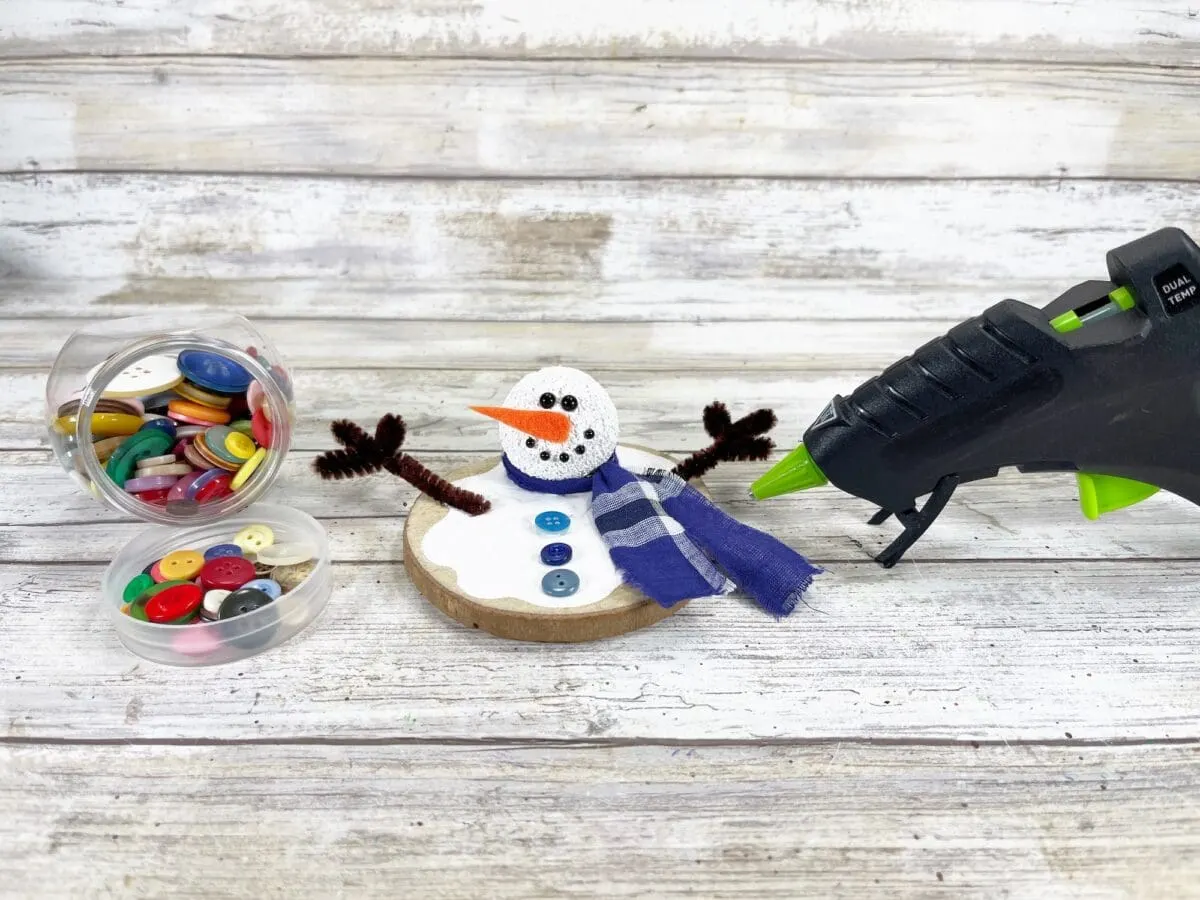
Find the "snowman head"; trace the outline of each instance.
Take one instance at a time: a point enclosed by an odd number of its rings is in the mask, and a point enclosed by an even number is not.
[[[499,439],[504,453],[515,467],[525,473],[548,481],[588,476],[610,458],[616,449],[618,436],[618,414],[612,400],[600,384],[584,372],[568,367],[557,366],[542,369],[524,376],[511,390],[500,407],[477,406],[472,409],[499,421]]]

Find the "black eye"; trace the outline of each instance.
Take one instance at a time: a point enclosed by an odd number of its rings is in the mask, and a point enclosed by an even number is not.
[[[563,409],[568,412],[573,411],[578,407],[578,400],[572,395],[565,395],[562,397],[561,404]]]
[[[596,436],[594,430],[589,428],[589,429],[585,430],[584,435],[585,439],[592,439]]]
[[[564,452],[559,454],[559,460],[562,462],[567,462],[569,459],[569,455]]]
[[[537,441],[532,437],[528,437],[525,442],[526,447],[531,448],[535,447]]]
[[[539,401],[542,408],[549,409],[554,407],[556,400],[555,395],[549,392],[547,392],[542,394]]]
[[[586,448],[582,445],[578,445],[574,448],[576,453],[581,455],[586,452]]]
[[[550,451],[542,451],[540,454],[540,458],[544,461],[548,461],[551,457]]]

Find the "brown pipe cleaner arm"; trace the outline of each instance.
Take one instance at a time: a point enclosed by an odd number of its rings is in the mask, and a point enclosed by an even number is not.
[[[710,446],[693,454],[672,469],[673,473],[686,480],[698,477],[710,471],[723,461],[765,460],[774,447],[773,441],[763,435],[776,425],[776,416],[771,409],[760,409],[734,422],[724,404],[716,400],[704,409],[703,420],[705,430],[714,440]]]
[[[348,419],[331,422],[331,433],[344,449],[328,451],[314,459],[314,469],[325,480],[337,480],[371,474],[385,470],[403,479],[433,499],[474,516],[490,511],[490,501],[480,495],[455,486],[434,473],[410,455],[399,452],[406,436],[406,425],[401,417],[388,413],[377,422],[374,437]]]

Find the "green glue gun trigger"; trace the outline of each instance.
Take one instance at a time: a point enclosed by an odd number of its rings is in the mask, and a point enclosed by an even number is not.
[[[827,484],[880,507],[869,523],[878,525],[895,515],[904,531],[875,558],[885,569],[894,566],[938,517],[959,485],[990,477],[1007,467],[1023,472],[1074,472],[1083,513],[1089,519],[1130,506],[1164,490],[1200,505],[1200,247],[1178,228],[1164,228],[1107,252],[1108,279],[1078,283],[1042,309],[1009,298],[963,322],[857,387],[848,397],[836,396],[805,432],[802,444],[754,483],[750,492],[760,500]]]

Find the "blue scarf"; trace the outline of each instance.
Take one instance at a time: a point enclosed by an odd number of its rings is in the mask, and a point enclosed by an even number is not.
[[[767,611],[777,616],[790,615],[820,569],[775,538],[739,522],[718,509],[704,495],[670,471],[651,470],[639,476],[619,466],[615,454],[589,476],[559,480],[540,479],[519,471],[505,455],[501,460],[510,479],[521,488],[536,492],[558,494],[592,492],[592,518],[609,550],[610,556],[625,582],[666,608],[685,600],[722,594],[739,587]]]

